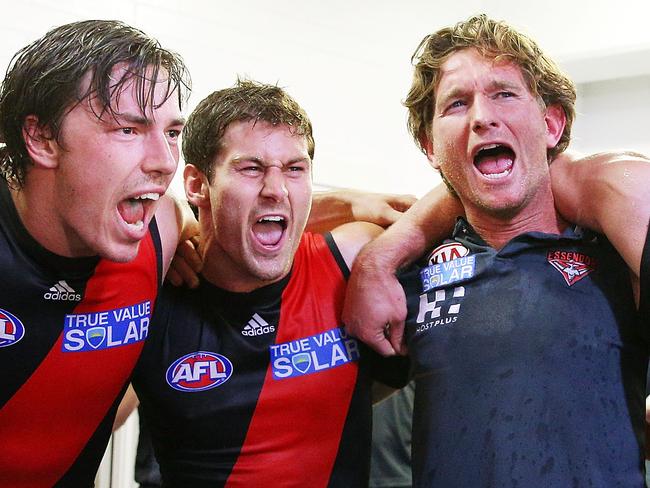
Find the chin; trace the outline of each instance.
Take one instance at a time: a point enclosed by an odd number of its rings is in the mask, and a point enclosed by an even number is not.
[[[258,279],[265,282],[274,282],[284,278],[291,268],[287,263],[271,263],[258,263],[254,270],[251,270],[253,275]]]
[[[106,249],[99,249],[97,254],[103,258],[112,261],[120,263],[126,263],[132,261],[137,257],[139,246],[139,242],[129,245],[121,245]]]

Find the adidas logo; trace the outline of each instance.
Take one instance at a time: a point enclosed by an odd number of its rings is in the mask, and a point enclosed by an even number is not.
[[[258,336],[264,334],[270,333],[275,331],[275,326],[269,324],[259,315],[255,313],[242,330],[242,334],[246,336]]]
[[[60,280],[59,282],[54,284],[49,290],[49,291],[44,294],[44,298],[48,300],[67,301],[81,301],[81,295],[79,294],[67,284],[65,280]]]

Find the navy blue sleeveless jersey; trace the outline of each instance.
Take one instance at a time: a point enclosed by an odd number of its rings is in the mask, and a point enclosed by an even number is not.
[[[41,247],[28,233],[18,217],[6,184],[0,184],[0,332],[0,447],[0,486],[13,488],[74,487],[91,487],[109,438],[116,410],[141,350],[160,281],[161,249],[156,225],[152,223],[148,237],[140,244],[138,255],[131,263],[120,264],[93,257],[77,259],[58,256]]]
[[[280,281],[248,293],[230,293],[203,281],[197,291],[164,286],[154,318],[154,324],[133,379],[151,435],[166,487],[274,486],[317,487],[367,487],[368,480],[371,419],[370,376],[376,376],[397,387],[405,382],[404,360],[385,363],[364,349],[341,329],[340,315],[347,269],[331,237],[306,233],[301,240],[290,274]]]
[[[497,251],[487,245],[462,218],[456,225],[453,239],[435,249],[423,263],[404,273],[401,279],[408,296],[407,340],[416,387],[413,433],[413,485],[419,487],[642,487],[642,476],[645,378],[648,358],[647,343],[639,323],[627,266],[604,237],[570,230],[560,236],[537,233],[519,235]]]

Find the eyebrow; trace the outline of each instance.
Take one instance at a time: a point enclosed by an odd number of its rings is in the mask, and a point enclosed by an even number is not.
[[[122,120],[126,122],[138,125],[149,126],[153,125],[153,121],[151,118],[144,116],[140,114],[128,113],[116,114],[116,120]],[[173,119],[169,125],[175,126],[178,125],[185,125],[186,119],[183,117],[178,117],[180,118]]]
[[[462,87],[456,87],[436,98],[436,105],[439,103],[443,105],[442,109],[450,100],[460,98],[461,98],[467,94],[468,90]],[[488,90],[503,89],[508,89],[512,90],[522,88],[519,84],[504,80],[491,80],[488,85]]]
[[[253,162],[258,164],[263,165],[267,164],[265,160],[261,158],[254,156],[237,156],[230,161],[233,163],[239,163],[245,161]],[[300,162],[303,162],[311,164],[311,158],[307,157],[294,158],[282,164],[284,166]]]

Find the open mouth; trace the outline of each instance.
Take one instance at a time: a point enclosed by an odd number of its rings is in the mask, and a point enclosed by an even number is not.
[[[262,245],[270,247],[276,246],[280,241],[287,227],[287,222],[284,217],[277,215],[269,215],[261,218],[254,223],[252,230],[257,239]]]
[[[138,231],[143,229],[148,207],[152,205],[160,198],[160,194],[154,192],[150,193],[146,193],[130,198],[121,201],[118,205],[118,212],[126,224],[131,228]]]
[[[491,144],[483,147],[478,151],[474,157],[474,165],[483,176],[492,179],[497,179],[506,176],[511,173],[515,158],[515,152],[509,147],[502,144]]]

